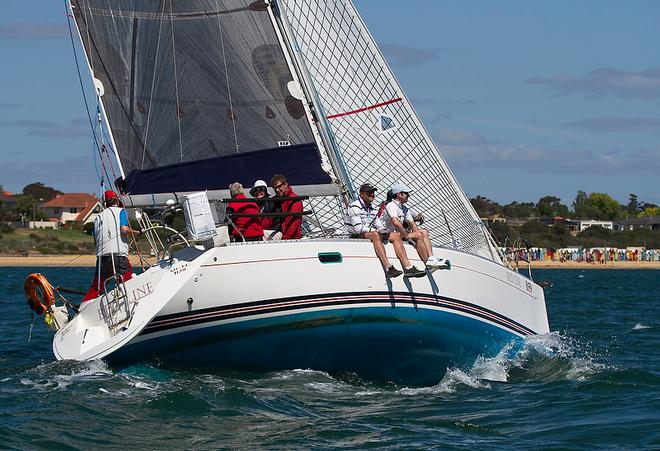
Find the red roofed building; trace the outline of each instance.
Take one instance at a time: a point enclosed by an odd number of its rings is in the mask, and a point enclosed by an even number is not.
[[[5,191],[0,191],[0,208],[3,208],[8,209],[15,205],[16,204],[16,200],[12,193]]]
[[[63,224],[70,222],[74,222],[83,225],[93,221],[96,216],[101,210],[101,204],[95,195],[86,193],[65,193],[41,205],[42,208],[51,221]]]

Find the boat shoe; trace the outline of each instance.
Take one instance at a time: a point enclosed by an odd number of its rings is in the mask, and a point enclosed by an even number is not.
[[[404,269],[404,277],[410,278],[413,277],[419,278],[417,277],[423,277],[426,275],[425,271],[420,270],[418,269],[414,266],[412,266],[412,267],[408,269]]]

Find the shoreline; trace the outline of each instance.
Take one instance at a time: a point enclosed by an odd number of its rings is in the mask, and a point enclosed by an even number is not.
[[[0,254],[0,267],[94,267],[96,263],[96,257],[93,255],[68,255],[64,254],[42,255],[36,254],[25,257],[14,255],[4,255]],[[565,262],[553,261],[534,261],[530,263],[532,268],[555,269],[660,269],[660,261],[622,261],[606,262],[606,264],[593,264],[585,262],[577,262],[569,261]],[[132,254],[129,258],[134,267],[142,267],[139,257]],[[523,270],[527,268],[526,262],[520,262],[519,269]],[[153,262],[153,258],[148,258],[148,262]]]
[[[36,254],[28,255],[27,257],[14,255],[6,255],[0,254],[0,267],[88,267],[93,268],[96,264],[96,255],[78,255],[58,254],[42,255]],[[142,267],[140,259],[137,255],[130,255],[129,259],[133,267]],[[153,258],[146,259],[153,263]]]
[[[567,262],[553,261],[534,261],[530,263],[532,268],[537,269],[539,268],[544,269],[601,269],[605,270],[610,269],[660,269],[660,261],[609,261],[604,264],[598,264],[583,262],[565,261]],[[519,263],[519,269],[526,269],[528,265],[524,262]]]

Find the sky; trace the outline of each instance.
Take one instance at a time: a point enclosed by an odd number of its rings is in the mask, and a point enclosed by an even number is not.
[[[481,195],[503,204],[513,201],[535,202],[545,195],[554,195],[570,206],[578,191],[607,193],[625,205],[631,192],[641,201],[660,203],[660,2],[654,0],[618,1],[611,0],[553,1],[523,0],[497,1],[447,0],[353,0],[417,112],[469,197]],[[0,52],[4,61],[0,79],[0,183],[7,191],[20,192],[25,185],[38,181],[66,192],[100,192],[90,132],[70,40],[63,0],[2,0],[3,13],[0,17]]]

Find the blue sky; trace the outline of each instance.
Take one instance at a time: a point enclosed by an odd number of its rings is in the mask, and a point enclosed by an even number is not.
[[[483,195],[504,204],[514,200],[535,201],[545,195],[556,195],[569,205],[578,190],[608,193],[625,204],[629,193],[636,193],[641,201],[660,203],[660,1],[527,1],[354,0],[408,96],[469,196]],[[15,193],[31,182],[40,181],[65,191],[99,192],[90,133],[69,40],[63,1],[29,0],[2,0],[3,13],[0,19],[0,51],[5,61],[0,76],[0,185]]]

